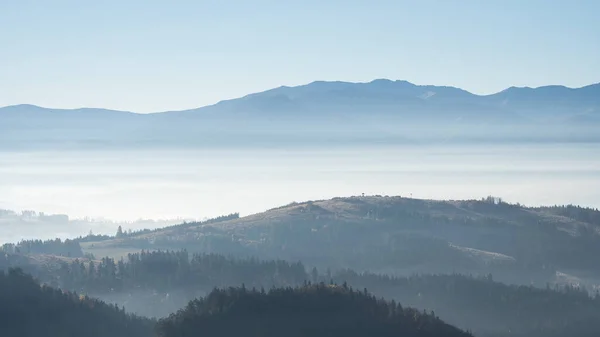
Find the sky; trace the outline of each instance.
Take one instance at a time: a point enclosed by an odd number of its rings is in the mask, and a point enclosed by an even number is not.
[[[402,79],[418,84],[452,85],[480,94],[494,93],[511,86],[537,86],[556,84],[577,87],[600,82],[600,0],[438,0],[391,1],[323,0],[216,0],[212,1],[94,0],[54,1],[0,0],[0,105],[31,104],[55,108],[102,107],[143,113],[194,108],[284,85],[301,85],[317,80],[335,80],[363,82],[379,78]]]

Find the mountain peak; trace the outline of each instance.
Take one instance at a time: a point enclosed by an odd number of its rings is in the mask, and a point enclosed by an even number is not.
[[[6,106],[1,109],[5,110],[12,111],[33,110],[42,110],[47,108],[31,104],[18,104],[16,105],[12,105]]]
[[[368,83],[373,84],[390,84],[395,83],[395,81],[388,79],[383,78],[381,79],[375,79]]]

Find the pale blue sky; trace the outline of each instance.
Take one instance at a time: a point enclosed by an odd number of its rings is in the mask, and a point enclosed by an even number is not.
[[[496,92],[510,86],[539,86],[549,84],[561,84],[578,87],[600,81],[600,1],[592,0],[450,0],[378,1],[334,0],[160,1],[145,0],[61,1],[0,0],[0,106],[24,103],[66,108],[89,106],[145,112],[193,108],[283,85],[297,85],[319,80],[369,81],[376,78],[404,79],[419,84],[454,85],[479,94]]]

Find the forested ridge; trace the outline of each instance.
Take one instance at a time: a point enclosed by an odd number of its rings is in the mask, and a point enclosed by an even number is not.
[[[35,275],[45,282],[54,286],[86,293],[100,293],[130,291],[143,289],[162,292],[174,289],[203,286],[208,287],[236,285],[242,282],[252,286],[293,285],[301,284],[307,277],[305,266],[299,262],[291,263],[281,260],[262,261],[255,258],[237,259],[216,254],[190,254],[185,250],[179,251],[156,251],[128,254],[127,259],[116,260],[108,257],[97,260],[71,259],[67,261],[57,261],[54,266],[33,267]]]
[[[52,240],[22,240],[15,244],[10,244],[10,243],[2,245],[1,250],[8,253],[27,254],[47,254],[66,257],[83,257],[84,254],[78,241],[69,239],[63,240],[57,238]]]
[[[599,212],[594,209],[571,206],[528,208],[492,198],[474,201],[439,202],[393,197],[375,196],[344,198],[286,205],[258,215],[242,218],[237,213],[200,222],[185,223],[156,230],[127,231],[120,228],[114,236],[90,235],[72,240],[28,240],[3,245],[0,257],[0,271],[19,267],[47,286],[96,297],[147,317],[164,317],[181,308],[192,299],[206,296],[215,287],[226,289],[244,284],[246,289],[265,289],[325,284],[346,284],[356,289],[368,288],[374,294],[420,310],[433,311],[446,322],[484,337],[516,336],[529,337],[595,336],[600,329],[600,297],[594,287],[557,285],[552,280],[562,265],[589,271],[592,279],[597,266]],[[88,252],[94,244],[103,249],[135,247],[143,250],[116,258],[96,256]],[[537,286],[504,285],[509,275],[515,275],[515,281]],[[390,276],[403,269],[402,274],[411,276]],[[282,252],[284,259],[272,259]],[[367,272],[371,266],[377,272]],[[358,267],[341,267],[350,264]]]
[[[592,275],[588,281],[600,276],[600,269],[595,258],[600,252],[600,229],[597,210],[573,206],[534,208],[508,203],[492,197],[475,200],[444,201],[415,199],[398,196],[357,196],[288,204],[260,213],[241,217],[235,214],[197,223],[188,223],[157,230],[140,231],[136,234],[124,231],[112,238],[79,238],[84,251],[103,256],[107,250],[125,251],[188,249],[191,253],[203,252],[245,257],[254,256],[267,260],[280,258],[293,261],[297,260],[323,268],[349,268],[359,271],[376,271],[382,273],[403,269],[421,273],[493,273],[496,279],[507,283],[544,285],[552,280],[557,272],[572,271],[582,275]]]
[[[0,270],[0,335],[4,337],[30,337],[49,336],[72,337],[150,337],[153,332],[154,321],[128,314],[124,310],[112,305],[74,293],[66,292],[46,286],[41,286],[29,275],[18,269],[11,269],[6,273]]]
[[[317,337],[388,336],[397,336],[418,337],[422,336],[467,337],[472,335],[445,323],[433,314],[426,313],[391,302],[376,298],[365,291],[356,291],[346,286],[327,285],[322,284],[300,287],[273,288],[268,291],[255,289],[249,290],[243,287],[214,290],[205,298],[192,301],[183,309],[165,319],[159,321],[157,329],[159,337],[216,336],[259,336],[263,337],[276,336],[302,337],[309,336]]]
[[[262,261],[255,258],[240,259],[214,254],[193,254],[183,251],[159,251],[130,254],[127,259],[116,261],[110,258],[89,262],[73,259],[69,262],[63,261],[54,266],[30,267],[33,273],[47,284],[108,299],[152,316],[163,316],[182,307],[187,301],[206,294],[216,287],[240,286],[243,282],[247,288],[263,288],[300,286],[307,282],[347,284],[358,289],[367,288],[375,294],[420,309],[433,310],[444,320],[465,329],[470,329],[479,336],[527,336],[534,337],[559,336],[570,331],[582,337],[600,330],[600,324],[594,317],[600,317],[600,297],[583,288],[548,285],[546,289],[527,286],[508,285],[493,281],[493,275],[479,277],[456,274],[442,275],[415,275],[407,277],[399,277],[370,273],[360,273],[350,270],[333,271],[307,267],[301,263],[280,260]],[[10,256],[16,261],[24,262],[16,256]]]
[[[408,277],[396,277],[367,273],[357,273],[350,270],[337,272],[334,281],[344,280],[356,287],[366,287],[378,295],[398,300],[407,305],[434,310],[444,320],[460,327],[467,327],[480,336],[518,336],[527,337],[596,336],[600,330],[600,295],[591,296],[587,290],[571,286],[539,288],[527,286],[508,285],[493,281],[491,274],[486,277],[476,277],[457,274],[437,275],[415,275]]]
[[[541,207],[535,208],[541,211],[566,217],[598,226],[600,226],[600,211],[595,208],[585,207],[574,205],[564,205],[560,206],[553,206]]]
[[[398,303],[375,298],[366,291],[355,291],[344,283],[343,286],[322,283],[300,287],[272,287],[266,293],[265,288],[248,290],[246,287],[215,289],[206,297],[193,300],[184,308],[157,323],[153,321],[128,314],[121,308],[85,296],[41,285],[19,269],[10,269],[8,273],[0,272],[0,315],[2,336],[11,337],[63,336],[129,337],[212,336],[369,336],[374,334],[380,336],[472,336],[438,319],[434,313],[427,313],[404,307]]]

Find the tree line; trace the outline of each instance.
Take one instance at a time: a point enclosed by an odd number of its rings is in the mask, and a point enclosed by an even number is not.
[[[178,288],[227,286],[244,282],[251,286],[294,285],[301,284],[307,277],[304,265],[300,262],[292,263],[281,260],[261,261],[255,258],[237,259],[215,254],[191,254],[184,250],[179,251],[144,251],[140,253],[128,254],[127,259],[117,260],[106,257],[99,260],[86,261],[78,259],[58,262],[58,267],[53,269],[40,269],[37,275],[43,281],[54,286],[85,293],[98,293],[119,292],[145,289],[163,292]]]
[[[600,323],[592,318],[600,316],[600,296],[590,289],[570,286],[550,286],[543,288],[511,285],[495,282],[491,274],[484,277],[455,274],[445,275],[434,275],[392,276],[369,273],[358,273],[349,269],[336,271],[308,268],[300,262],[290,262],[279,260],[262,261],[255,258],[238,259],[216,254],[190,254],[186,250],[176,251],[156,251],[131,254],[125,259],[116,261],[110,258],[88,262],[78,259],[40,267],[29,266],[29,270],[46,284],[81,293],[101,296],[105,294],[131,294],[130,302],[135,302],[139,292],[155,293],[153,316],[162,316],[170,313],[159,310],[172,310],[216,287],[236,286],[243,283],[249,288],[262,288],[299,286],[309,282],[316,284],[321,282],[341,284],[345,282],[357,288],[368,288],[376,295],[399,301],[407,305],[434,311],[450,323],[471,329],[481,336],[488,337],[509,334],[515,336],[550,336],[573,332],[580,337],[600,330]],[[0,256],[0,267],[26,263],[21,257],[5,255],[4,262]],[[179,299],[170,306],[162,302],[169,293],[174,298],[176,291],[183,291]]]
[[[83,257],[84,254],[78,241],[68,239],[64,240],[57,238],[50,240],[23,240],[15,244],[7,243],[1,246],[1,250],[6,253],[21,254],[29,255],[30,254],[44,254],[68,257]]]
[[[80,336],[97,337],[177,337],[202,335],[211,336],[307,336],[387,336],[468,337],[472,335],[440,320],[433,312],[428,313],[405,307],[394,301],[386,301],[369,294],[367,290],[355,291],[345,283],[341,286],[322,283],[315,285],[306,282],[303,287],[272,287],[266,292],[264,288],[248,290],[245,286],[214,289],[208,296],[190,301],[186,307],[158,322],[126,313],[124,309],[85,296],[39,284],[33,277],[18,269],[10,268],[7,273],[0,271],[0,312],[2,336],[13,337],[61,336],[70,337]]]
[[[73,337],[147,337],[152,336],[155,322],[151,320],[124,313],[124,309],[74,293],[66,292],[46,286],[42,286],[29,275],[18,269],[9,269],[7,273],[0,270],[0,335],[8,337],[29,337],[50,336]]]
[[[245,286],[216,289],[204,298],[191,301],[185,308],[157,323],[158,337],[217,336],[258,336],[263,337],[278,336],[301,337],[307,336],[322,337],[406,336],[415,337],[425,336],[468,337],[472,335],[445,323],[432,313],[426,313],[410,308],[406,308],[395,302],[378,299],[367,292],[354,290],[346,285],[341,286],[321,284],[298,287],[273,288],[268,291],[255,289],[248,290]]]
[[[435,275],[416,275],[405,277],[398,277],[368,273],[357,273],[351,270],[344,270],[335,274],[334,280],[338,282],[343,280],[357,287],[366,287],[378,295],[398,300],[406,305],[433,310],[446,321],[460,327],[467,327],[480,336],[488,337],[505,336],[552,337],[569,336],[595,336],[600,329],[600,323],[597,319],[600,315],[600,295],[596,292],[592,297],[589,290],[574,286],[552,286],[548,284],[545,288],[511,285],[495,282],[492,275],[481,276],[477,277],[457,274]]]

